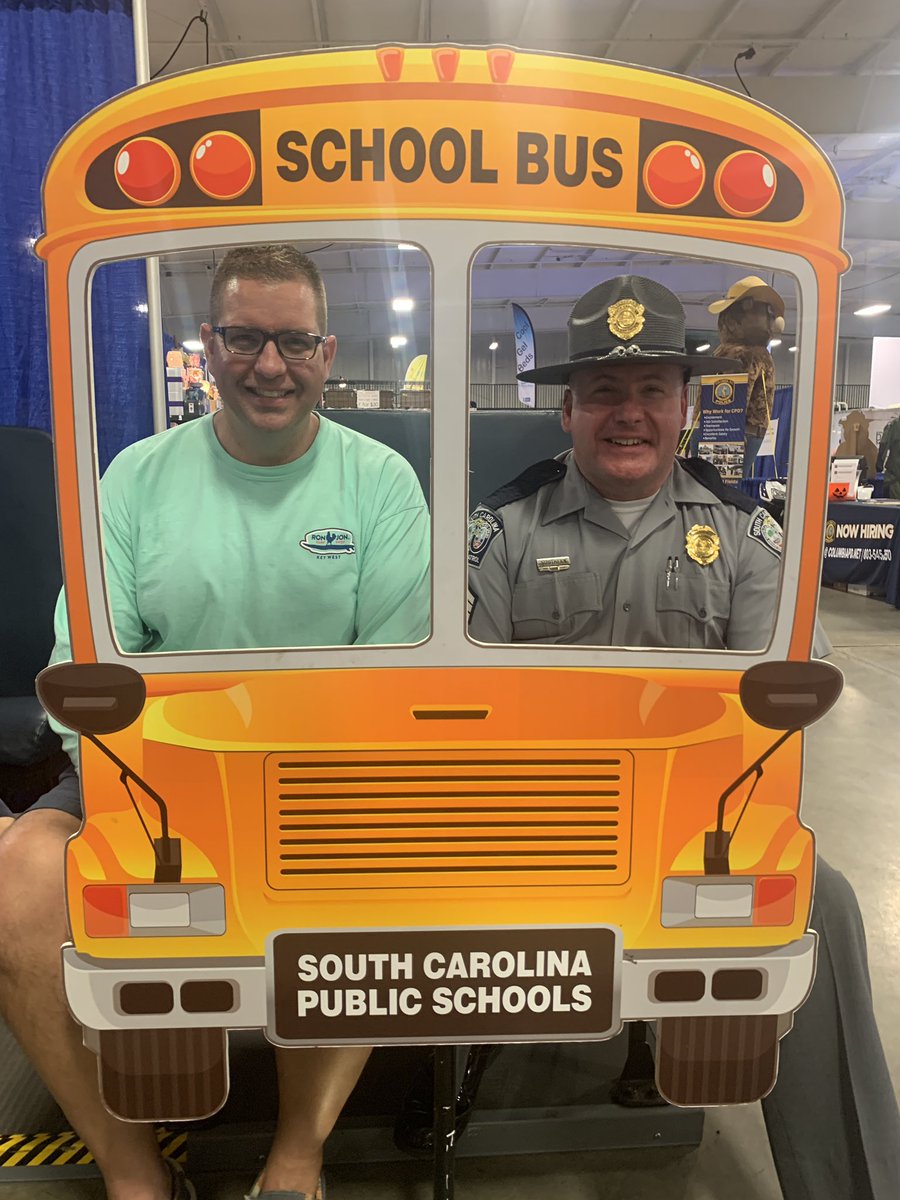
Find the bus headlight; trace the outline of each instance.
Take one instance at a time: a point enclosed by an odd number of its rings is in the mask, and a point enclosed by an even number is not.
[[[796,879],[791,875],[773,876],[716,876],[670,877],[664,880],[662,890],[661,921],[662,927],[785,926],[793,922],[796,893]]]
[[[221,884],[179,885],[175,886],[157,885],[91,884],[84,888],[83,899],[86,934],[91,937],[168,936],[217,936],[225,933],[225,892]]]
[[[174,892],[157,891],[153,892],[137,892],[129,895],[129,925],[132,930],[154,928],[187,928],[191,925],[190,902],[190,894],[183,891]]]

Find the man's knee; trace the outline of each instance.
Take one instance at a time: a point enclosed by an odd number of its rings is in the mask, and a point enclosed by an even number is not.
[[[24,943],[47,936],[56,937],[66,929],[64,874],[65,845],[68,839],[79,827],[79,822],[69,814],[56,810],[46,809],[22,815],[0,838],[0,919],[4,933],[0,939],[0,966],[11,957],[17,960]]]

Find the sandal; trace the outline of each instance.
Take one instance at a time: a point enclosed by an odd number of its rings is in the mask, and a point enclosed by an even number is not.
[[[261,1191],[260,1186],[264,1170],[258,1176],[250,1192],[246,1194],[244,1200],[325,1200],[325,1185],[324,1176],[320,1176],[318,1187],[314,1195],[304,1192],[279,1190],[275,1191]]]

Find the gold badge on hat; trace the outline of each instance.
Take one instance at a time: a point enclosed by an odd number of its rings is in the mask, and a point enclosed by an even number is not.
[[[702,566],[709,565],[718,558],[720,551],[720,540],[718,535],[712,527],[705,525],[694,525],[686,534],[686,550],[690,558]]]
[[[635,300],[626,298],[611,305],[608,310],[608,324],[612,334],[622,340],[628,340],[634,337],[643,329],[645,321],[644,314],[644,306]]]

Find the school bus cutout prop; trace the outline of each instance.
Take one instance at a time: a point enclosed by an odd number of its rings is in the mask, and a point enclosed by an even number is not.
[[[66,851],[71,942],[62,949],[67,1000],[98,1056],[104,1099],[113,1111],[138,1120],[194,1118],[216,1110],[227,1094],[227,1029],[259,1027],[278,1045],[607,1039],[631,1018],[657,1021],[659,1089],[677,1105],[754,1101],[774,1084],[779,1041],[813,982],[816,936],[807,930],[814,876],[814,836],[799,818],[803,731],[840,692],[840,673],[811,659],[820,566],[839,276],[849,263],[841,248],[843,197],[826,157],[800,130],[760,105],[730,92],[652,70],[522,51],[441,45],[326,52],[240,62],[178,75],[126,92],[89,115],[60,144],[46,172],[40,256],[46,261],[58,491],[73,662],[47,669],[38,683],[46,708],[80,732],[84,825]],[[433,612],[431,637],[419,645],[123,655],[106,607],[89,378],[88,286],[97,263],[202,246],[343,237],[421,246],[433,270],[432,417]],[[476,249],[487,243],[568,243],[679,253],[794,274],[800,298],[789,519],[773,633],[759,653],[477,644],[466,638],[467,386],[470,268]]]

